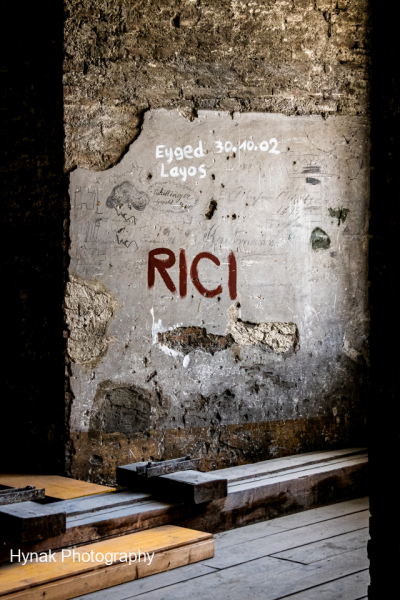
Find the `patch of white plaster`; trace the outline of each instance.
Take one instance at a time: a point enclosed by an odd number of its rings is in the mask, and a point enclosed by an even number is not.
[[[183,356],[184,355],[164,345],[158,344],[157,343],[157,337],[158,333],[161,333],[172,330],[176,327],[182,326],[182,323],[176,325],[168,328],[165,328],[162,324],[162,319],[155,320],[154,310],[153,306],[150,310],[153,320],[152,329],[153,344],[157,344],[158,346],[163,352],[169,356],[176,358]]]

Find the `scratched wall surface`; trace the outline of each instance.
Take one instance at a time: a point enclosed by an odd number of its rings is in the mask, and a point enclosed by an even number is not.
[[[368,327],[367,276],[369,160],[368,121],[357,116],[286,116],[277,114],[201,111],[191,122],[175,110],[157,109],[146,112],[141,133],[117,165],[101,173],[78,168],[70,174],[71,221],[70,274],[65,303],[73,401],[71,409],[72,474],[101,481],[113,481],[115,466],[136,460],[168,458],[188,453],[201,456],[207,469],[357,441],[362,432]]]

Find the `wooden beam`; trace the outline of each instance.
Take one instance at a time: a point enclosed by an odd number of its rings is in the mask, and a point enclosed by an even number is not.
[[[160,499],[172,502],[184,502],[194,504],[199,504],[216,500],[226,497],[228,480],[224,477],[213,472],[207,473],[187,469],[169,474],[148,478],[137,473],[137,468],[143,463],[135,463],[117,468],[117,481],[118,485],[124,486],[137,492],[147,492],[152,493]],[[185,464],[183,461],[177,464]]]
[[[158,491],[161,497],[164,497],[173,502],[183,502],[196,505],[210,502],[227,497],[228,479],[211,473],[205,473],[189,470],[179,473],[174,473],[170,475],[165,475],[157,479]]]
[[[42,505],[31,501],[27,501],[22,503],[12,504],[0,507],[0,534],[2,542],[26,542],[46,539],[50,537],[59,536],[65,533],[66,529],[66,514],[60,508],[47,505]]]

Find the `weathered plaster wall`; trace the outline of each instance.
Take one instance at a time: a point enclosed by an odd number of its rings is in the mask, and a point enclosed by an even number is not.
[[[319,448],[362,441],[368,329],[367,294],[368,115],[368,2],[233,2],[67,2],[65,81],[66,168],[81,167],[71,173],[71,266],[66,305],[70,355],[72,474],[111,482],[116,464],[149,458],[169,458],[189,453],[202,456],[207,469]],[[169,291],[156,269],[154,287],[148,287],[148,255],[160,246],[173,252],[176,262],[169,272],[177,293]],[[197,147],[201,138],[205,157],[167,164],[167,157],[156,157],[156,145]],[[272,127],[280,154],[251,150],[233,151],[234,144],[245,139],[259,145]],[[166,174],[175,166],[196,166],[196,177],[162,178],[161,163]],[[205,259],[199,263],[199,277],[190,273],[192,261],[199,252],[210,252],[222,262],[218,268]],[[166,193],[185,193],[185,204],[169,213]],[[193,278],[211,290],[222,284],[223,291],[210,298],[200,294]],[[185,271],[181,249],[186,250],[187,297],[178,276]],[[225,140],[233,144],[225,153]],[[219,139],[224,151],[217,153]]]
[[[66,168],[77,166],[101,170],[114,164],[139,132],[144,109],[176,107],[189,117],[198,109],[218,109],[230,111],[255,111],[302,115],[317,114],[367,115],[369,106],[369,0],[259,0],[252,2],[233,0],[66,0],[65,51],[65,102]]]

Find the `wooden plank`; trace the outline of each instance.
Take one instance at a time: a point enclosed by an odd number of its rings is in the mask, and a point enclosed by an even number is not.
[[[359,454],[366,454],[367,448],[348,448],[339,450],[325,451],[316,451],[269,460],[213,471],[213,473],[227,478],[229,483],[253,477],[291,469],[301,466],[306,466],[335,460],[349,456],[355,456]]]
[[[307,589],[291,596],[291,600],[321,600],[322,597],[325,600],[360,600],[360,596],[366,593],[370,582],[369,570],[365,570],[358,573]],[[367,597],[363,597],[367,600]]]
[[[201,577],[208,574],[216,571],[216,570],[206,566],[200,562],[182,566],[175,569],[154,574],[149,578],[147,577],[135,580],[104,590],[100,591],[85,598],[85,600],[90,600],[94,597],[98,600],[118,600],[131,598],[141,594],[178,583]]]
[[[8,505],[0,507],[0,532],[2,542],[25,542],[37,540],[42,540],[47,538],[64,534],[66,530],[66,518],[65,513],[56,508],[49,508],[45,505],[38,504],[27,500],[26,502]]]
[[[204,563],[210,566],[219,569],[223,569],[265,556],[270,556],[291,549],[322,540],[367,527],[369,522],[369,511],[351,515],[287,531],[277,532],[267,537],[258,538],[247,542],[242,542],[225,548],[212,559]],[[216,541],[216,548],[218,551],[218,541]]]
[[[235,481],[229,481],[229,487],[236,487],[244,484],[246,485],[255,483],[258,484],[262,484],[263,480],[279,479],[283,481],[285,479],[291,479],[296,476],[308,475],[313,472],[318,472],[319,469],[327,467],[331,470],[337,469],[348,464],[356,464],[362,461],[368,463],[368,453],[364,453],[356,456],[357,457],[351,456],[332,460],[325,463],[317,462],[319,463],[308,465],[300,465],[293,468],[281,469],[267,473],[260,474],[256,476],[251,476],[241,479],[235,479]]]
[[[30,485],[39,488],[45,488],[46,496],[57,499],[65,500],[113,491],[115,488],[72,479],[65,477],[54,475],[15,474],[3,473],[0,476],[0,484],[9,487],[23,487]]]
[[[292,561],[304,564],[309,564],[334,556],[362,548],[366,548],[369,537],[369,530],[367,526],[366,528],[336,536],[320,541],[312,543],[292,549],[272,554],[273,558],[274,557]]]
[[[176,511],[177,515],[182,514],[183,506],[179,505],[151,500],[152,501],[145,501],[129,506],[115,507],[91,514],[84,514],[73,516],[67,519],[67,527],[72,528],[79,529],[86,526],[106,527],[111,526],[113,529],[113,522],[117,520],[122,527],[126,526],[131,527],[139,520],[141,525],[145,525],[146,519],[160,518],[171,511]],[[186,514],[192,514],[189,506],[186,511]],[[150,527],[144,527],[145,529]]]
[[[316,465],[299,470],[290,470],[283,472],[255,478],[250,478],[247,480],[234,482],[229,485],[229,490],[233,492],[242,491],[249,489],[256,489],[268,485],[272,485],[283,484],[289,481],[299,481],[304,478],[311,477],[320,473],[331,472],[329,473],[339,472],[344,468],[348,468],[354,465],[368,465],[368,457],[364,456],[356,459],[346,459],[340,462],[330,463],[326,465]]]
[[[367,496],[366,498],[358,499],[309,510],[271,520],[249,525],[237,529],[233,529],[215,535],[215,542],[219,550],[227,546],[231,546],[274,534],[278,532],[287,531],[316,523],[320,523],[334,519],[338,517],[356,513],[364,510],[368,510],[369,504]]]
[[[10,564],[0,569],[0,597],[24,599],[28,598],[32,600],[45,597],[49,600],[66,600],[83,593],[105,588],[173,568],[202,560],[214,554],[213,535],[173,526],[167,526],[154,529],[84,546],[73,551],[55,553],[51,561],[45,562],[34,561],[23,564]],[[141,554],[142,560],[136,560]],[[133,561],[129,564],[129,555]]]
[[[140,595],[140,600],[200,600],[213,600],[217,598],[235,600],[243,600],[249,598],[253,600],[277,600],[307,590],[304,596],[304,600],[309,600],[307,593],[313,588],[324,585],[328,582],[337,583],[340,579],[368,569],[368,561],[365,549],[349,553],[310,565],[296,565],[290,562],[267,557],[248,562],[194,579],[145,593]],[[346,595],[337,595],[334,599],[348,600]],[[320,600],[326,596],[322,594],[314,597]],[[100,600],[95,594],[90,600]],[[131,597],[123,595],[119,600]],[[131,585],[134,589],[135,582]]]
[[[61,502],[49,503],[48,506],[61,506],[68,518],[80,515],[89,515],[110,509],[126,506],[130,506],[139,503],[148,502],[153,499],[152,494],[128,491],[116,491],[108,493],[86,496]]]

